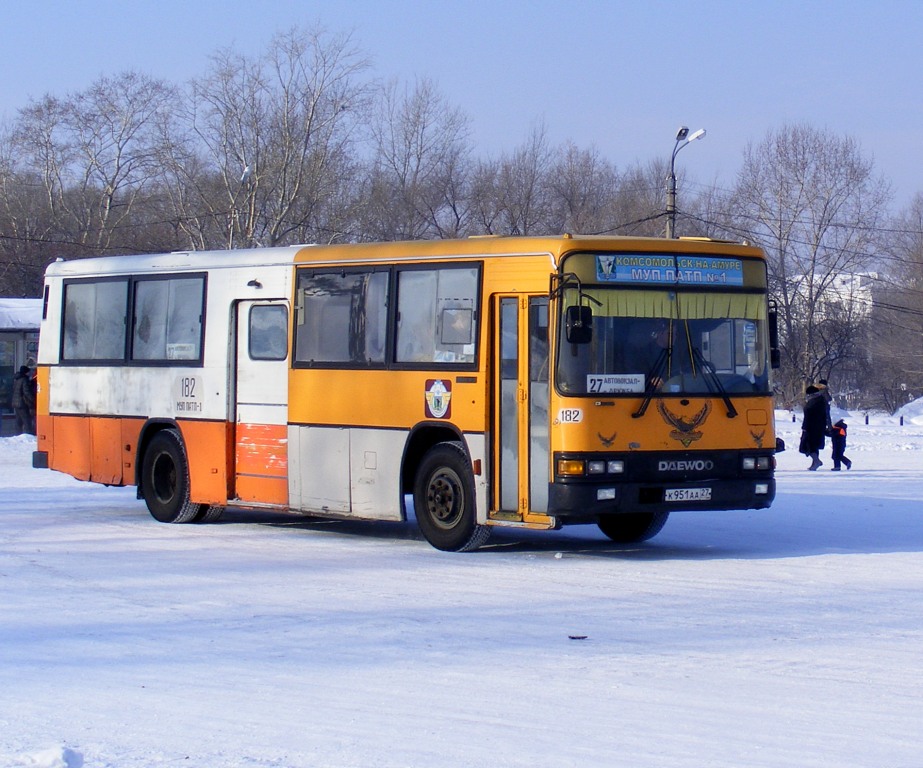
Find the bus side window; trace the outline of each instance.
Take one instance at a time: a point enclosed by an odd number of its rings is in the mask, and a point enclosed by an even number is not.
[[[125,353],[126,319],[127,313],[128,279],[71,282],[66,284],[63,323],[63,360],[123,360]]]
[[[135,361],[163,361],[172,360],[201,361],[203,303],[205,294],[205,279],[200,276],[171,276],[166,278],[155,278],[137,279],[134,284],[135,292],[131,359]]]
[[[478,289],[478,268],[464,266],[425,270],[409,269],[398,273],[398,298],[395,360],[400,363],[412,363],[428,365],[435,363],[454,364],[472,364],[476,359],[477,317],[475,309]]]
[[[287,338],[288,312],[286,307],[279,305],[258,305],[251,307],[249,319],[249,346],[248,350],[250,358],[256,360],[284,360],[287,356]]]
[[[386,270],[362,270],[332,273],[304,270],[299,273],[297,290],[298,316],[294,342],[294,358],[296,363],[319,364],[324,365],[345,363],[370,366],[384,364],[387,333],[388,292],[389,274]]]

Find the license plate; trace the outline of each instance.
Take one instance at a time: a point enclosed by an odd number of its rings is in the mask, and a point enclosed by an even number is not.
[[[681,489],[666,489],[664,495],[665,502],[703,501],[711,500],[711,488],[683,488]]]

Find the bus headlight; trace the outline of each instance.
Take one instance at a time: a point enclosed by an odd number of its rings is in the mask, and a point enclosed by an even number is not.
[[[619,475],[625,473],[625,460],[614,460],[602,458],[598,459],[561,459],[557,460],[556,468],[558,477],[582,477],[591,476],[595,478],[605,475]]]
[[[768,456],[745,456],[742,460],[742,467],[744,471],[752,471],[756,470],[761,471],[767,471],[772,469],[772,457]]]

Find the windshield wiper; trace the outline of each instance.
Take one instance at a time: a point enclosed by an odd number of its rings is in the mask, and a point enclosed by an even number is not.
[[[727,408],[727,418],[733,418],[739,414],[721,381],[713,364],[705,359],[701,352],[698,348],[693,348],[693,358],[697,360],[710,389],[714,386],[714,390],[719,393]]]
[[[631,414],[633,418],[639,418],[644,415],[658,390],[663,382],[662,376],[671,356],[672,344],[661,351],[652,368],[647,375],[647,384],[642,402],[637,411]],[[706,360],[698,348],[693,348],[693,358],[697,363],[710,391],[715,392],[720,395],[727,409],[727,418],[733,418],[739,414],[721,381],[713,364]]]
[[[672,351],[672,343],[667,347],[662,349],[655,361],[651,369],[646,376],[647,383],[644,398],[638,410],[632,414],[633,419],[642,417],[652,401],[653,397],[661,385],[663,380],[662,376],[666,367]]]

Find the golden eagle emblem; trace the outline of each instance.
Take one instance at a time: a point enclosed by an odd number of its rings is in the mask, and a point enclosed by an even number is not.
[[[657,406],[660,413],[665,422],[675,428],[670,433],[670,437],[679,441],[687,448],[693,442],[701,438],[703,433],[696,430],[706,421],[711,409],[711,403],[706,401],[703,406],[690,420],[671,412],[662,399]]]

